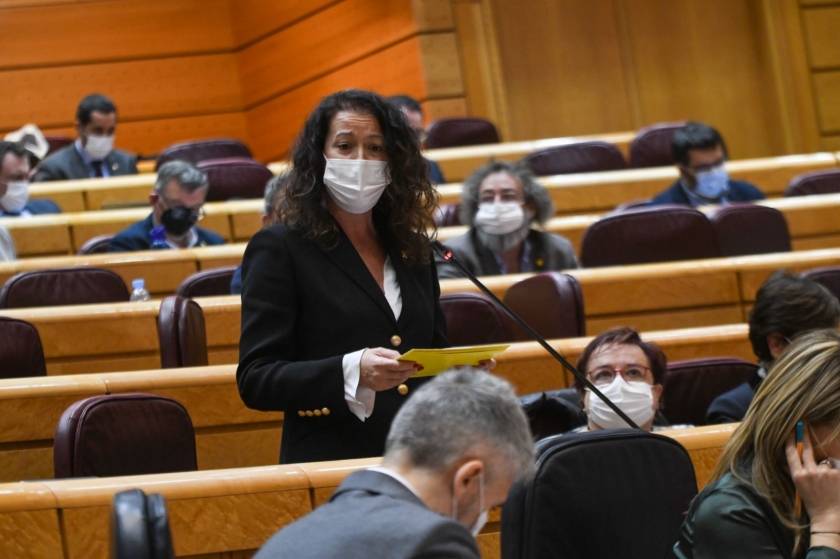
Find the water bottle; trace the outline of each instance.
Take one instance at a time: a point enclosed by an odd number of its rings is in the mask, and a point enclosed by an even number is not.
[[[151,296],[145,287],[145,283],[144,279],[134,279],[132,282],[132,288],[133,290],[130,297],[130,301],[134,302],[138,302],[147,301],[151,300]]]
[[[166,241],[165,230],[164,226],[159,226],[152,229],[150,233],[151,237],[151,242],[150,249],[153,250],[168,249],[170,248]]]

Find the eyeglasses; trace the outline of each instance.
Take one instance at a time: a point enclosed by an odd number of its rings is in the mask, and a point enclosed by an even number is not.
[[[616,375],[620,374],[626,382],[645,382],[647,378],[647,372],[651,372],[650,368],[639,365],[632,364],[623,369],[615,369],[608,367],[599,367],[586,374],[596,386],[610,385],[615,379]]]
[[[479,204],[492,204],[498,201],[507,203],[512,202],[516,202],[523,205],[525,203],[516,192],[512,192],[505,191],[497,194],[490,192],[480,195],[479,200]]]
[[[180,206],[174,206],[162,196],[158,196],[158,200],[161,201],[166,208],[172,211],[174,218],[181,219],[188,214],[190,214],[194,223],[203,220],[206,214],[202,204],[191,208]]]

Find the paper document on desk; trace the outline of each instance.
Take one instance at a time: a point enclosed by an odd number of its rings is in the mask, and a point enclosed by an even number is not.
[[[422,370],[412,375],[411,378],[417,378],[437,375],[453,367],[465,365],[477,366],[479,362],[493,358],[508,348],[511,344],[471,346],[438,349],[413,349],[400,356],[397,360],[415,362],[423,366]]]

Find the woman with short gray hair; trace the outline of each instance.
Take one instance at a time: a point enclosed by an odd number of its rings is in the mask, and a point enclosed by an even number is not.
[[[571,269],[580,267],[573,248],[568,240],[558,235],[535,229],[534,225],[543,225],[554,213],[553,203],[547,191],[524,166],[507,162],[494,162],[475,171],[463,184],[460,212],[461,222],[471,228],[466,234],[446,240],[446,245],[467,269],[478,276]],[[439,279],[463,277],[462,273],[451,264],[438,258],[437,270]]]

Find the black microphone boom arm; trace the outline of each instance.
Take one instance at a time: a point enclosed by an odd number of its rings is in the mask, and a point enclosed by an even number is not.
[[[548,343],[545,339],[535,331],[520,317],[505,304],[468,270],[461,264],[450,250],[437,240],[432,240],[431,245],[441,256],[447,262],[452,264],[459,270],[488,297],[499,305],[503,310],[553,357],[605,403],[632,428],[641,429],[638,425],[627,416],[620,408],[604,395],[599,389],[552,347]]]

